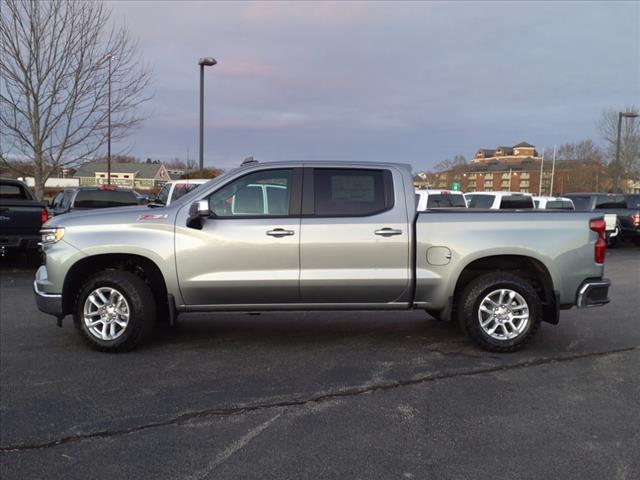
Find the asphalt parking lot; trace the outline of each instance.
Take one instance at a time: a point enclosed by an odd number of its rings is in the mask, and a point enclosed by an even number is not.
[[[612,281],[611,304],[600,309],[563,311],[560,326],[544,325],[532,344],[519,353],[500,355],[477,350],[453,325],[437,322],[420,311],[183,315],[176,331],[158,330],[149,344],[134,352],[116,355],[94,352],[84,345],[67,318],[62,329],[56,328],[54,319],[36,311],[31,292],[32,270],[11,265],[2,270],[0,284],[0,475],[3,480],[35,478],[96,479],[100,478],[271,479],[334,478],[338,479],[489,478],[637,479],[640,471],[640,248],[628,246],[608,252],[606,274]]]

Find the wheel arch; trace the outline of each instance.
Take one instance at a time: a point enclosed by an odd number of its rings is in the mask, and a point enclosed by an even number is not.
[[[466,285],[483,274],[496,272],[508,272],[529,281],[538,295],[543,305],[543,318],[547,323],[557,324],[559,317],[559,306],[558,295],[554,288],[552,276],[546,266],[538,259],[526,255],[509,254],[505,255],[493,255],[473,260],[463,268],[458,277],[453,292],[453,311],[460,298],[459,298]]]
[[[141,255],[125,253],[116,253],[114,254],[100,254],[84,257],[72,265],[64,279],[62,294],[62,309],[65,314],[72,313],[76,296],[82,284],[83,280],[99,272],[107,270],[123,270],[131,272],[143,279],[149,286],[158,306],[167,304],[168,298],[167,284],[161,270],[155,262],[147,257]]]

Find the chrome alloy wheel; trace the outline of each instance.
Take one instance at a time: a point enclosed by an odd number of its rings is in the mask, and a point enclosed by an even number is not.
[[[485,333],[494,339],[501,340],[509,340],[518,337],[526,328],[529,322],[529,307],[525,299],[516,291],[509,289],[499,289],[493,291],[484,297],[480,304],[478,311],[478,317],[481,327]]]
[[[109,287],[99,287],[91,292],[85,301],[83,311],[84,323],[90,333],[98,339],[108,341],[115,340],[123,334],[129,322],[130,314],[129,306],[125,298],[120,292],[113,288]]]

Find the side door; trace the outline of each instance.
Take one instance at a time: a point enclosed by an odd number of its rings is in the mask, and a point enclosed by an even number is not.
[[[410,225],[414,212],[408,213],[402,176],[384,168],[333,168],[305,168],[304,177],[300,251],[301,273],[300,280],[301,302],[307,304],[325,304],[338,306],[348,304],[387,304],[391,302],[401,302],[411,284]]]
[[[209,306],[223,308],[238,308],[253,305],[269,305],[299,303],[299,248],[302,168],[275,168],[255,171],[229,181],[206,197],[209,203],[210,217],[203,220],[201,229],[187,227],[182,216],[182,225],[176,224],[175,246],[178,278],[183,299],[187,305]],[[265,203],[264,187],[276,184],[283,193],[282,202]]]

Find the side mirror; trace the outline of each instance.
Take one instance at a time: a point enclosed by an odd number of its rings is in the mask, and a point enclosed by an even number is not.
[[[190,205],[190,217],[206,217],[210,216],[211,210],[210,212],[209,204],[208,200],[200,200]]]
[[[208,200],[200,200],[195,202],[190,205],[189,214],[187,221],[187,226],[191,228],[202,229],[203,220],[211,215],[211,213]]]

